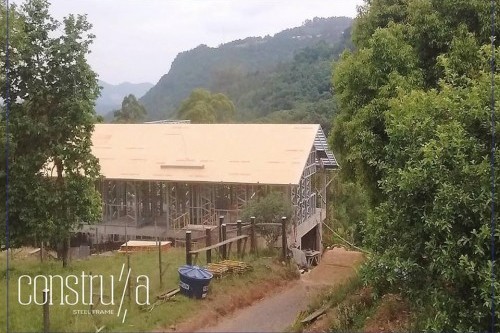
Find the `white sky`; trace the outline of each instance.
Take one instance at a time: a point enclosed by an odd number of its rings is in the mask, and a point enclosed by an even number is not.
[[[94,25],[92,31],[96,36],[91,53],[88,58],[92,67],[99,75],[101,80],[114,84],[126,81],[135,83],[144,82],[156,83],[163,74],[167,73],[177,53],[191,49],[201,44],[215,47],[222,43],[246,37],[272,35],[282,30],[300,25],[307,19],[318,17],[343,16],[356,17],[356,5],[361,5],[364,0],[48,0],[52,3],[50,13],[58,20],[70,13],[88,15],[88,21]],[[13,0],[18,4],[22,0]]]

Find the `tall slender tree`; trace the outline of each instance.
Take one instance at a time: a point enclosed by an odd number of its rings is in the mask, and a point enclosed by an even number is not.
[[[113,122],[118,123],[138,123],[143,122],[146,118],[147,112],[143,105],[141,105],[133,94],[129,94],[129,95],[123,98],[121,109],[114,111],[114,118]]]

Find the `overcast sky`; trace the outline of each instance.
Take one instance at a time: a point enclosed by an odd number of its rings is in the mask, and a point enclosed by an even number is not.
[[[60,19],[70,13],[77,14],[87,14],[89,22],[93,24],[93,32],[96,36],[89,59],[90,64],[99,75],[100,79],[113,84],[117,84],[126,81],[135,83],[144,82],[156,83],[163,74],[167,73],[177,53],[191,49],[201,44],[215,47],[222,43],[251,36],[259,36],[272,35],[284,29],[301,25],[306,20],[316,17],[344,16],[355,17],[357,5],[361,5],[364,0],[51,0],[51,13],[55,18]]]

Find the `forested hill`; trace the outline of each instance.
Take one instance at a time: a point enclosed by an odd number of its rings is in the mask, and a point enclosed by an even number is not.
[[[262,78],[293,61],[298,52],[308,47],[316,47],[320,42],[328,47],[332,47],[343,40],[344,32],[352,25],[352,19],[345,17],[336,17],[332,18],[316,18],[307,21],[301,26],[285,30],[272,36],[260,37],[251,37],[221,45],[216,48],[201,45],[191,50],[178,54],[171,66],[170,71],[161,78],[158,83],[139,100],[146,108],[150,119],[162,119],[175,117],[175,110],[183,99],[187,98],[192,90],[200,87],[230,93],[230,97],[239,100],[241,96],[231,88],[237,83],[240,87],[244,85],[242,81],[246,80],[251,76]],[[238,109],[241,104],[235,101]]]

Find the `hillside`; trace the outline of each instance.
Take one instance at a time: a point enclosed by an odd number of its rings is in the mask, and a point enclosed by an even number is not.
[[[224,44],[216,48],[201,45],[191,50],[180,53],[173,62],[170,71],[161,78],[157,85],[150,89],[139,101],[147,108],[150,119],[161,119],[175,117],[174,113],[180,102],[187,97],[194,88],[202,87],[218,91],[230,93],[232,98],[240,99],[235,92],[229,92],[235,84],[242,86],[254,83],[256,78],[263,78],[276,72],[280,67],[293,61],[298,52],[308,47],[314,47],[321,42],[330,47],[337,44],[343,40],[344,31],[350,27],[353,19],[345,17],[317,18],[306,21],[302,26],[285,30],[272,36],[260,37],[251,37]],[[237,109],[241,105],[237,102]]]
[[[316,44],[297,51],[291,62],[280,64],[274,71],[264,72],[258,71],[247,74],[245,78],[235,80],[231,85],[223,86],[211,86],[212,90],[225,92],[236,104],[241,122],[288,123],[320,123],[325,131],[329,132],[331,125],[331,120],[336,111],[336,103],[332,95],[331,79],[330,75],[333,61],[337,59],[340,54],[344,49],[349,47],[350,35],[350,29],[347,29],[339,42],[334,45],[329,45],[325,41],[321,41]]]
[[[148,83],[139,83],[137,84],[126,82],[117,85],[113,85],[100,80],[99,84],[102,88],[101,92],[101,96],[97,99],[96,104],[96,110],[97,114],[104,116],[117,109],[120,108],[123,98],[129,94],[133,94],[138,98],[144,95],[154,84]]]

